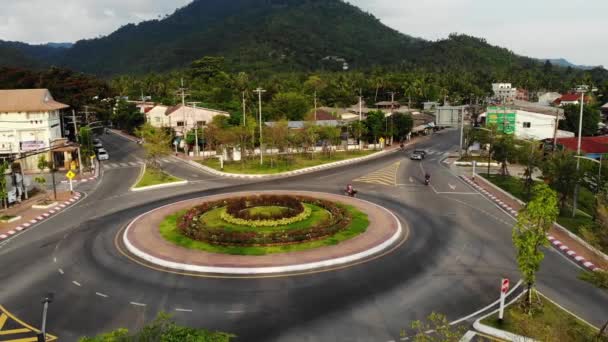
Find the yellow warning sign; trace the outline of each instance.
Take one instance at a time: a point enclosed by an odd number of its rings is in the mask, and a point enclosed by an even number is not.
[[[15,317],[2,306],[0,304],[0,342],[37,342],[37,336],[40,331]],[[46,333],[46,341],[56,341],[58,337]]]
[[[72,171],[71,170],[66,173],[66,177],[71,180],[77,175]]]

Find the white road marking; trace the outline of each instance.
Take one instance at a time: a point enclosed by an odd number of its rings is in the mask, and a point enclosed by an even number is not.
[[[194,310],[188,309],[176,308],[175,311],[182,312],[191,312]]]
[[[72,281],[73,284],[80,287],[82,286],[79,282],[75,281]]]
[[[226,313],[231,314],[235,314],[242,313],[246,312],[243,310],[229,310],[231,311],[226,311]]]
[[[63,275],[64,273],[64,271],[60,268],[58,269],[59,273]]]
[[[104,298],[108,298],[109,296],[105,294],[98,292],[96,292],[96,295]]]
[[[410,175],[409,180],[409,182],[412,183],[414,182],[413,176],[412,178]]]
[[[129,162],[129,165],[133,166],[137,166],[138,164],[134,162]]]
[[[123,167],[127,167],[129,165],[126,163],[121,163],[119,164]]]
[[[454,186],[449,183],[448,184],[448,185],[453,192],[456,188],[456,186]]]
[[[55,256],[53,259],[54,263],[57,263],[57,260]]]
[[[115,163],[113,163],[109,165],[113,168],[119,167],[119,165]]]
[[[137,306],[145,307],[146,305],[146,304],[135,302],[130,302],[130,304]]]

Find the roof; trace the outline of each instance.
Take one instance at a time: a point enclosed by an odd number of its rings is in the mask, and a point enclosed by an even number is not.
[[[9,90],[0,90],[0,112],[38,112],[51,111],[69,108],[69,105],[58,102],[54,100],[48,89],[13,89]]]
[[[567,101],[572,102],[580,100],[581,95],[575,93],[573,94],[565,94],[560,97],[560,100],[563,101]]]
[[[395,101],[394,102],[390,101],[382,101],[375,104],[377,106],[392,106],[399,107],[401,106],[399,102]]]
[[[335,116],[331,113],[323,109],[317,109],[316,114],[316,121],[329,120],[336,120],[336,116]]]
[[[602,106],[600,107],[603,109],[608,109],[608,103],[607,103]]]
[[[321,126],[329,126],[336,127],[341,125],[341,121],[335,120],[319,120],[312,123],[316,124],[314,125]],[[288,121],[288,128],[291,129],[303,129],[305,126],[306,121]],[[277,122],[265,122],[265,125],[270,127],[274,126]]]
[[[229,113],[227,112],[201,107],[184,106],[186,109],[191,110],[198,110],[214,112],[218,114],[225,115],[229,115]],[[180,103],[179,105],[171,107],[170,107],[166,110],[165,115],[170,115],[175,112],[179,110],[183,107]]]
[[[594,153],[601,153],[603,154],[608,153],[608,136],[600,136],[596,137],[582,137],[581,142],[581,150],[587,154]],[[558,138],[557,143],[564,146],[567,149],[573,151],[577,151],[578,142],[578,138],[574,137],[572,138]]]

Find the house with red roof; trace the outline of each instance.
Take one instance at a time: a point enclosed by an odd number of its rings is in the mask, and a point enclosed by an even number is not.
[[[561,107],[568,105],[580,105],[581,95],[582,94],[574,93],[569,93],[563,95],[559,98],[554,101],[554,104]],[[587,104],[589,103],[589,97],[585,95],[584,99],[584,103]]]
[[[599,159],[601,155],[608,154],[608,136],[599,136],[595,137],[582,137],[581,142],[581,154],[582,154],[590,158]],[[578,144],[578,137],[573,137],[571,138],[557,138],[557,144],[562,146],[565,149],[570,151],[577,152]]]

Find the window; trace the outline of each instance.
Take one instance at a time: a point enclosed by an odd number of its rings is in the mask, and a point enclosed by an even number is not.
[[[177,127],[183,127],[184,125],[184,121],[177,121]]]
[[[202,127],[205,126],[206,122],[207,121],[197,121],[197,125],[198,127]]]
[[[160,123],[161,122],[161,118],[160,117],[156,117],[154,118],[156,123]]]
[[[531,123],[529,122],[523,122],[523,128],[531,128]]]

